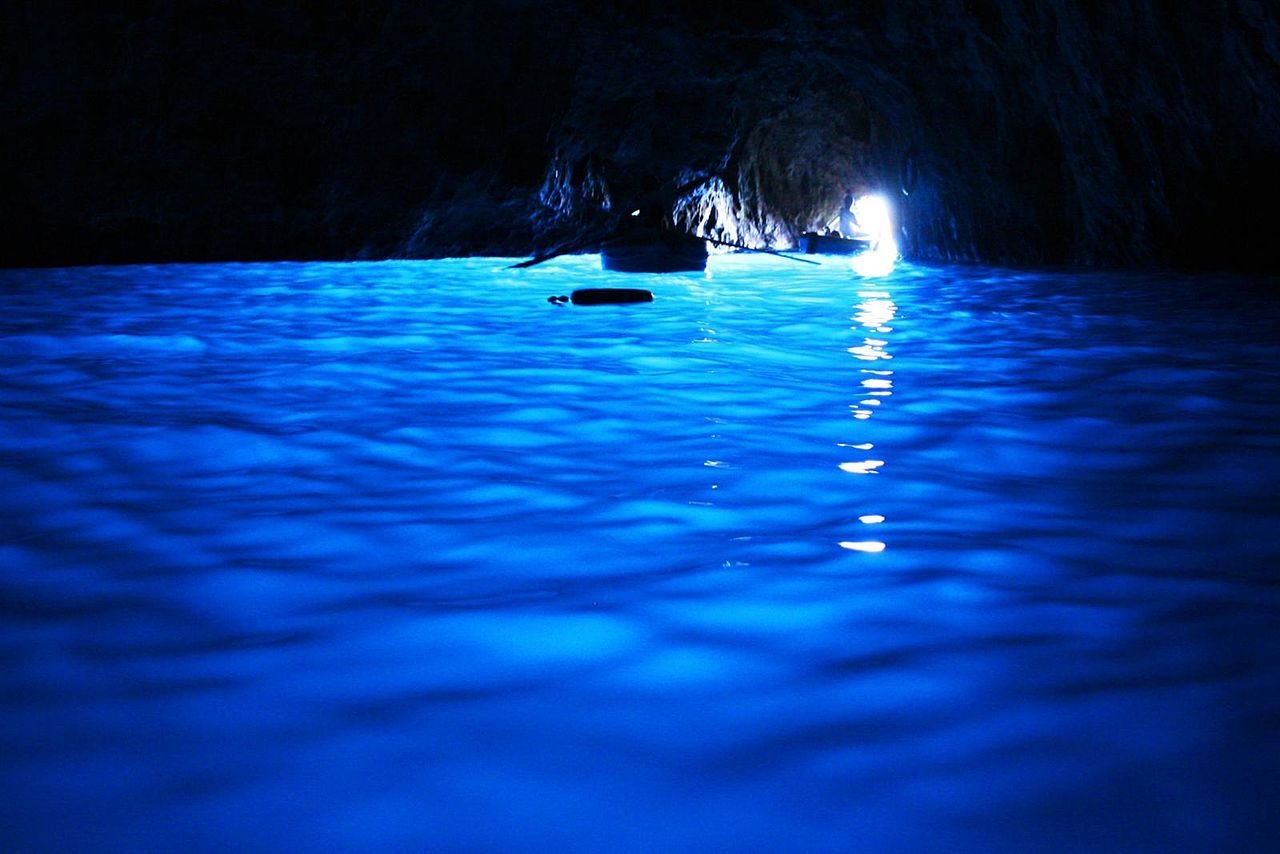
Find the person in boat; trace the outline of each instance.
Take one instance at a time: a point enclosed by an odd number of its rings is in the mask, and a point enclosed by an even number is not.
[[[837,215],[830,221],[829,225],[835,225],[836,232],[841,236],[847,239],[858,237],[863,237],[867,234],[861,227],[853,210],[854,199],[852,193],[847,193],[844,198],[842,206]]]
[[[698,177],[678,187],[672,187],[659,181],[657,177],[650,173],[643,179],[639,193],[625,205],[620,208],[622,215],[621,230],[628,231],[643,229],[681,233],[676,229],[672,216],[677,203],[687,194],[705,181],[705,177]]]
[[[698,177],[678,187],[665,184],[652,174],[647,174],[643,180],[639,192],[618,209],[621,214],[614,239],[630,240],[659,238],[664,242],[676,244],[700,240],[677,226],[673,218],[673,213],[678,202],[687,194],[705,181],[705,177]]]
[[[643,230],[664,232],[671,230],[670,210],[673,200],[670,193],[664,192],[658,180],[653,175],[646,175],[639,194],[621,209],[623,213],[619,230],[624,233],[632,233]]]

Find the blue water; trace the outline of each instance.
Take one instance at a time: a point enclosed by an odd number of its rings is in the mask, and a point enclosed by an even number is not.
[[[1260,282],[1223,278],[904,266],[886,279],[856,279],[842,261],[813,267],[766,256],[714,256],[710,276],[601,274],[595,257],[566,258],[514,272],[498,258],[404,263],[151,266],[0,272],[0,842],[5,850],[805,850],[1266,850],[1280,832],[1280,503],[1280,316]],[[607,284],[653,289],[652,305],[553,306],[546,297]]]

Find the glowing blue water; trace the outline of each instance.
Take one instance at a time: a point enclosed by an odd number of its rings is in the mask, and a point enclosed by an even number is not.
[[[0,272],[0,837],[10,849],[230,849],[1014,850],[1262,848],[1280,829],[1280,647],[1276,486],[1280,473],[1280,315],[1244,281],[905,267],[884,281],[855,280],[841,263],[817,268],[759,256],[712,258],[712,277],[603,275],[590,257],[505,272],[494,259],[415,263],[178,266]],[[587,308],[549,305],[546,297],[608,283],[652,288],[654,304]]]

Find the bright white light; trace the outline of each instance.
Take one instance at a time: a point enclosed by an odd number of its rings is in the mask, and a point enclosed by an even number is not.
[[[873,553],[882,552],[885,548],[884,542],[866,541],[861,542],[840,542],[839,547],[854,551]]]
[[[885,298],[869,298],[857,305],[857,314],[853,317],[859,324],[875,331],[886,330],[890,328],[885,325],[894,319],[896,312],[896,305],[892,300]]]
[[[879,195],[862,196],[854,202],[853,210],[861,227],[872,236],[872,244],[870,249],[853,257],[851,262],[854,272],[867,277],[885,276],[891,273],[898,256],[898,250],[894,236],[890,207],[886,199]]]
[[[853,210],[861,227],[872,235],[877,242],[892,236],[892,230],[890,209],[887,201],[883,196],[877,195],[862,196],[854,202]]]
[[[884,351],[882,347],[872,344],[866,344],[859,347],[848,348],[848,352],[858,359],[866,361],[885,360],[892,359],[892,356]]]
[[[876,524],[883,523],[885,519],[884,515],[874,514],[859,516],[859,521],[865,524]]]
[[[896,260],[896,252],[888,254],[879,249],[872,249],[854,256],[851,261],[851,266],[856,274],[867,277],[877,277],[889,275],[893,271]]]

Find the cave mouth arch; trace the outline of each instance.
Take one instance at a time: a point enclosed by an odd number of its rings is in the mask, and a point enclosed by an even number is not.
[[[791,105],[743,130],[738,144],[725,159],[728,168],[713,176],[673,210],[674,221],[687,230],[758,248],[792,248],[803,233],[823,230],[837,214],[846,196],[863,197],[880,188],[872,164],[872,153],[865,132],[865,106],[855,94],[842,103],[818,94],[797,98]]]
[[[658,59],[650,49],[640,72],[627,65],[637,58],[633,45],[625,44],[593,55],[597,64],[581,72],[570,108],[551,135],[551,154],[539,195],[545,224],[561,236],[599,226],[602,221],[624,215],[632,200],[643,195],[645,180],[684,190],[670,201],[672,223],[686,231],[754,248],[792,249],[803,233],[821,229],[836,215],[845,196],[884,192],[897,180],[896,166],[890,170],[878,121],[863,88],[843,69],[788,50],[766,51],[745,67],[720,69],[696,52]]]

